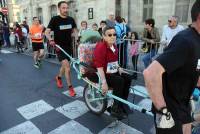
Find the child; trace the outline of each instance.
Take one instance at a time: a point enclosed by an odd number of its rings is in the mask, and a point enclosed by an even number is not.
[[[131,40],[130,44],[131,42],[130,54],[132,58],[132,62],[134,71],[138,71],[137,70],[137,65],[139,53],[138,51],[139,47],[139,43],[135,40],[138,40],[138,34],[136,32],[132,32],[131,35]],[[137,79],[137,73],[136,72],[133,74],[133,78],[136,79]]]

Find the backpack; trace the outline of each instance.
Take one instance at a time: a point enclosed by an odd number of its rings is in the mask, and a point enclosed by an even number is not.
[[[125,25],[123,23],[123,29],[118,25],[115,26],[119,27],[120,31],[120,36],[117,38],[124,39],[128,36],[126,36]]]

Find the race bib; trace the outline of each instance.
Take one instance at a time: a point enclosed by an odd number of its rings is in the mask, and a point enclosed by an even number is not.
[[[34,34],[35,38],[40,39],[42,38],[42,34],[40,33],[36,33]]]
[[[107,72],[105,73],[117,73],[118,72],[118,68],[119,66],[117,61],[115,62],[109,62],[107,65]]]
[[[72,29],[72,25],[70,24],[66,25],[61,25],[59,26],[60,30],[63,30]]]

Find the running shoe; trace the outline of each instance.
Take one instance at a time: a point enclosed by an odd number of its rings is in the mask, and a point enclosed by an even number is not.
[[[34,65],[35,68],[39,69],[39,65],[40,64],[36,63]]]
[[[60,77],[56,76],[55,80],[56,78],[56,83],[58,88],[63,88],[62,79]]]
[[[73,87],[69,88],[69,95],[72,97],[76,96],[76,95],[75,91]]]
[[[40,68],[42,65],[41,60],[37,60],[37,62]]]

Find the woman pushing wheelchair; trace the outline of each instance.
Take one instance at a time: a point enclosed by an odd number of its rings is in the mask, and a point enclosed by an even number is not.
[[[131,76],[120,68],[118,64],[118,50],[116,44],[115,45],[116,39],[116,32],[114,27],[105,27],[103,30],[103,40],[97,43],[94,52],[93,63],[98,72],[99,73],[102,84],[102,92],[105,96],[109,88],[113,88],[113,94],[123,99],[127,100],[131,83]],[[116,100],[114,100],[114,102],[110,110],[111,115],[117,117],[118,119],[122,119],[127,117],[127,115],[122,103]],[[98,76],[96,75],[91,78],[93,82],[98,82]]]

